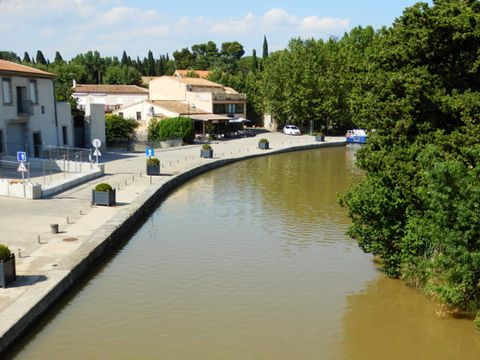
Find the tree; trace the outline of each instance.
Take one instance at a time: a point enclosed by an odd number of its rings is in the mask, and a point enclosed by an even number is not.
[[[476,1],[439,1],[431,7],[425,3],[419,3],[405,10],[402,17],[397,19],[391,28],[380,30],[369,49],[365,49],[366,61],[360,67],[350,100],[354,121],[369,129],[376,129],[369,138],[369,143],[357,153],[357,164],[367,175],[364,180],[340,200],[347,207],[352,221],[349,234],[358,241],[363,250],[381,257],[383,271],[391,276],[401,277],[411,284],[420,287],[452,309],[480,310],[480,219],[476,210],[480,197],[478,191],[480,187],[480,149],[475,137],[480,123],[480,87],[477,49],[480,44],[480,31],[476,25],[480,22],[480,3]],[[480,324],[480,311],[476,317]]]
[[[263,49],[262,58],[265,59],[269,56],[268,45],[267,39],[265,34],[264,36],[263,45]]]
[[[151,50],[149,50],[147,59],[146,63],[146,67],[147,75],[150,76],[154,76],[156,75],[155,70],[155,60],[153,56],[153,54]]]
[[[127,56],[126,51],[123,51],[121,61],[121,65],[124,66],[130,66],[131,64],[131,59]]]
[[[258,71],[258,61],[255,48],[254,50],[253,48],[252,53],[252,60],[251,71],[254,72]]]
[[[245,52],[243,47],[239,42],[235,41],[231,42],[224,42],[221,47],[222,49],[222,55],[229,59],[239,60],[244,54]]]
[[[32,62],[28,53],[28,52],[25,51],[23,60],[21,61],[25,63],[30,63]]]
[[[103,79],[105,84],[110,84],[114,85],[115,84],[119,85],[123,84],[130,85],[139,85],[141,82],[141,75],[138,70],[131,66],[111,66],[106,69]]]
[[[47,65],[47,61],[44,56],[42,52],[39,50],[38,49],[36,56],[36,63],[42,65]]]
[[[194,67],[195,65],[195,58],[194,54],[192,54],[188,48],[184,48],[179,51],[174,51],[173,56],[175,60],[175,67],[178,69],[190,69]]]
[[[59,51],[56,51],[55,56],[55,58],[54,62],[59,63],[65,62],[64,61]]]

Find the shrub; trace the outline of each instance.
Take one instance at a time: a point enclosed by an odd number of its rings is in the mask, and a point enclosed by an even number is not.
[[[479,330],[480,332],[480,311],[479,311],[476,316],[474,322],[475,325],[478,331]]]
[[[116,139],[127,140],[132,140],[135,136],[135,129],[140,125],[136,120],[123,118],[122,116],[113,114],[105,114],[105,121],[106,141],[109,142]]]
[[[259,143],[269,143],[269,141],[267,139],[263,138],[262,137],[259,141]]]
[[[158,158],[152,157],[153,158],[148,158],[147,161],[147,165],[150,166],[159,166],[160,162]]]
[[[148,135],[148,141],[160,141],[159,128],[159,120],[155,118],[152,118],[149,123],[147,131]]]
[[[176,118],[170,118],[164,119],[159,121],[154,119],[150,121],[148,129],[148,139],[151,141],[162,141],[174,139],[181,139],[185,143],[193,143],[195,132],[193,122],[190,118],[178,117]]]
[[[202,146],[202,150],[210,150],[213,148],[208,144],[203,144]]]
[[[11,251],[10,250],[6,245],[0,244],[0,260],[6,261],[10,259],[11,255]]]
[[[96,185],[95,190],[96,191],[112,191],[113,189],[111,185],[107,183],[100,183]]]

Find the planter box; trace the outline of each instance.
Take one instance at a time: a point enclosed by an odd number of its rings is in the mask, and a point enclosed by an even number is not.
[[[5,262],[1,260],[0,261],[0,287],[4,288],[11,282],[16,280],[16,275],[15,256],[16,255],[12,254],[11,258]]]
[[[148,165],[147,163],[146,167],[146,171],[147,175],[160,175],[160,164],[158,165]]]
[[[212,158],[213,156],[213,149],[207,150],[201,149],[201,153],[200,154],[201,158]]]
[[[92,204],[95,205],[101,205],[110,206],[115,204],[116,202],[116,190],[114,189],[111,191],[98,191],[92,190]]]
[[[324,142],[325,140],[325,136],[323,135],[316,135],[315,138],[316,141],[319,141]]]
[[[269,149],[269,142],[259,142],[258,144],[259,148],[264,150]]]

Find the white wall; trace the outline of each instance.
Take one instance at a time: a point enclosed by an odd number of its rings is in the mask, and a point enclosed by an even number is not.
[[[69,146],[74,147],[74,134],[73,121],[71,113],[71,108],[69,103],[65,102],[59,102],[57,104],[58,132],[59,146]],[[67,128],[67,140],[66,144],[63,143],[63,127]]]
[[[176,81],[166,77],[160,77],[160,78],[150,81],[149,86],[149,100],[177,100],[186,101],[186,84]]]
[[[105,119],[105,113],[103,105],[99,104],[91,104],[87,106],[85,114],[86,128],[85,140],[87,148],[91,144],[93,139],[97,138],[102,142],[101,151],[105,151],[106,149]]]
[[[11,105],[4,105],[1,86],[0,87],[0,129],[2,129],[3,135],[4,146],[9,147],[8,152],[13,154],[21,144],[7,144],[20,141],[27,145],[31,157],[33,154],[33,133],[38,132],[41,134],[42,145],[57,145],[57,134],[55,124],[55,102],[53,88],[53,79],[34,78],[15,76],[11,77],[3,76],[1,77],[11,79],[11,92],[13,101]],[[29,84],[30,79],[36,80],[37,88],[37,103],[32,104],[32,113],[28,115],[19,115],[17,107],[17,87],[22,87],[26,88],[27,100],[34,97],[29,93],[30,89]],[[8,134],[10,133],[15,138],[9,139]],[[17,130],[21,131],[20,135]]]

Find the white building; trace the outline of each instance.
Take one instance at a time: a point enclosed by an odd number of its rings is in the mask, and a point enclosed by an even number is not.
[[[197,133],[204,133],[206,125],[226,124],[234,118],[246,118],[246,95],[239,93],[233,89],[202,78],[194,78],[170,76],[163,76],[158,78],[153,78],[149,83],[149,99],[142,102],[123,107],[113,111],[117,114],[140,121],[139,137],[144,139],[149,121],[153,118],[164,118],[182,116],[190,117],[195,123]]]
[[[56,103],[54,89],[54,81],[55,75],[44,71],[4,60],[0,60],[0,155],[15,155],[17,151],[26,151],[29,157],[39,157],[43,146],[48,145],[60,146],[65,145],[73,146],[73,126],[69,104],[65,103]]]
[[[118,109],[122,107],[127,106],[147,100],[149,92],[148,89],[133,85],[106,85],[84,84],[74,84],[72,96],[77,99],[78,105],[80,109],[85,110],[88,105],[93,104],[102,104],[106,112]]]

